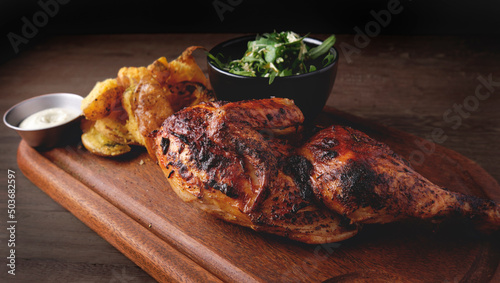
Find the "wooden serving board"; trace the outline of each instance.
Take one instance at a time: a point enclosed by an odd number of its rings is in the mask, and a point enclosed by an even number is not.
[[[138,148],[128,155],[117,158],[104,158],[93,155],[77,144],[42,152],[32,148],[22,141],[18,150],[18,166],[30,180],[96,232],[159,281],[214,282],[218,281],[239,282],[483,282],[500,280],[500,242],[497,235],[484,236],[460,225],[407,224],[365,225],[358,235],[344,242],[319,245],[308,245],[223,222],[208,215],[181,201],[170,188],[158,165],[148,156],[145,150]],[[419,151],[425,154],[424,162],[414,168],[432,181],[451,190],[500,201],[500,187],[496,181],[475,163],[455,152],[434,144],[427,144],[421,138],[396,130],[378,125],[333,109],[329,109],[318,118],[318,124],[346,124],[363,131],[374,138],[386,143],[396,152],[407,158]],[[419,144],[426,144],[426,150]]]

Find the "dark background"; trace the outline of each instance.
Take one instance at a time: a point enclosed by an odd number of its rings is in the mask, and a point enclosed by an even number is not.
[[[49,36],[60,34],[135,33],[218,32],[266,32],[274,30],[291,30],[301,33],[321,33],[354,34],[354,27],[364,28],[367,23],[374,20],[370,12],[386,9],[390,0],[354,1],[322,1],[312,0],[300,1],[224,0],[188,1],[145,0],[141,1],[123,0],[104,1],[90,0],[58,0],[66,4],[60,4],[55,0],[0,0],[0,63],[17,55]],[[382,34],[437,35],[484,35],[498,37],[500,33],[500,0],[475,1],[469,0],[440,0],[432,1],[400,0],[403,12],[392,16],[390,24],[380,30]],[[57,3],[58,9],[53,16],[48,16],[46,24],[37,29],[36,35],[19,45],[19,53],[15,52],[7,36],[11,32],[22,37],[23,17],[33,23],[33,16],[43,10],[39,2]],[[231,9],[217,13],[216,5],[223,11],[225,5]]]

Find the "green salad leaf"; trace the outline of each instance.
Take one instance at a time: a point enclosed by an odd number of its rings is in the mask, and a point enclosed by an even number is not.
[[[208,57],[215,66],[231,73],[245,76],[258,77],[268,77],[270,85],[276,77],[280,77],[307,73],[314,71],[321,67],[314,65],[321,56],[324,56],[320,63],[325,66],[333,62],[336,55],[329,52],[330,48],[335,44],[336,38],[334,34],[328,37],[321,45],[311,48],[305,44],[304,39],[307,35],[302,37],[291,31],[266,33],[261,35],[257,35],[256,39],[247,43],[247,49],[242,58],[234,60],[224,58],[224,54],[219,54],[215,55],[208,53]]]

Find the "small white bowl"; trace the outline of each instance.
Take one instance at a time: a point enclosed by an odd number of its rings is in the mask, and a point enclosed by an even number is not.
[[[4,114],[3,119],[5,125],[14,130],[32,147],[41,148],[50,148],[66,144],[75,140],[75,138],[81,131],[79,125],[80,120],[82,116],[81,105],[83,97],[75,94],[67,93],[53,93],[38,96],[25,100],[13,106]],[[67,108],[76,110],[80,115],[73,119],[63,124],[41,129],[28,129],[20,128],[19,124],[30,115],[43,110],[56,107]]]

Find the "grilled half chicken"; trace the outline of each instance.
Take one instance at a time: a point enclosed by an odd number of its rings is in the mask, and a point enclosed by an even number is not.
[[[385,145],[352,128],[341,126],[332,126],[319,131],[305,142],[302,137],[301,125],[304,119],[299,109],[289,99],[276,98],[271,99],[237,102],[209,102],[184,109],[166,119],[161,128],[151,135],[154,153],[172,188],[184,201],[192,202],[202,209],[227,221],[255,229],[284,236],[307,243],[322,243],[338,241],[352,237],[358,232],[360,225],[367,223],[385,223],[409,219],[418,219],[438,221],[448,218],[469,218],[485,231],[499,230],[500,226],[500,208],[495,202],[448,191],[435,185],[412,169],[408,163]]]
[[[438,221],[449,217],[471,218],[474,223],[478,224],[478,228],[488,231],[500,229],[500,208],[494,201],[481,199],[476,197],[448,191],[435,185],[412,169],[407,162],[397,155],[386,145],[378,142],[361,132],[348,127],[332,126],[319,132],[299,149],[299,155],[307,160],[300,163],[304,167],[302,171],[309,175],[309,185],[318,199],[332,210],[349,218],[354,222],[361,223],[386,223],[409,218],[434,220]]]
[[[229,103],[225,102],[208,102],[184,109],[167,118],[159,131],[153,133],[156,157],[173,190],[185,201],[193,203],[205,211],[232,223],[283,236],[306,243],[323,243],[339,241],[352,237],[357,233],[359,227],[343,217],[320,204],[315,203],[312,191],[302,184],[308,183],[308,176],[301,172],[302,166],[297,166],[300,161],[294,153],[296,147],[292,144],[295,136],[300,135],[300,128],[304,118],[300,111],[290,99],[271,99]]]

